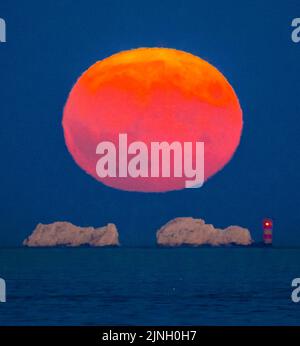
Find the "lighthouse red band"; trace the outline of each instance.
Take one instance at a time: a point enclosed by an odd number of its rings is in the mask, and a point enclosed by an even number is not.
[[[273,222],[271,219],[267,218],[263,220],[263,236],[264,244],[269,245],[273,244],[272,243],[273,237]]]

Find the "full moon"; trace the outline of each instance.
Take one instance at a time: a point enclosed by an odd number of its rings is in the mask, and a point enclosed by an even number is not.
[[[117,148],[119,134],[127,134],[128,142],[141,141],[149,146],[153,142],[204,142],[204,181],[222,169],[230,160],[239,144],[243,125],[241,108],[237,97],[233,89],[221,72],[204,60],[187,52],[164,48],[139,48],[118,53],[96,63],[83,73],[72,88],[64,109],[63,126],[66,145],[75,162],[88,174],[108,186],[126,191],[159,192],[184,189],[185,185],[185,177],[104,177],[99,177],[95,169],[100,156],[95,153],[98,143],[104,141],[114,142]],[[151,166],[151,156],[149,156],[149,166]],[[197,159],[193,155],[192,162]]]

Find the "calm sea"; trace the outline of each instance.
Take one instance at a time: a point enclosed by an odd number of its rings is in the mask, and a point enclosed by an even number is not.
[[[87,248],[67,249],[63,248],[43,249],[0,249],[0,276],[7,281],[7,303],[0,303],[0,325],[300,325],[300,303],[296,304],[291,301],[291,282],[293,278],[300,277],[300,249],[260,248],[184,248],[170,249],[148,248]]]

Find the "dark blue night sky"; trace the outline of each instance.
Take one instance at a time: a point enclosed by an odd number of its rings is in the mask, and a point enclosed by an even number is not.
[[[289,245],[300,244],[299,161],[300,113],[300,44],[291,42],[292,19],[300,16],[300,0],[279,2],[269,1],[190,1],[186,0],[134,1],[109,0],[95,1],[5,1],[0,3],[0,16],[7,22],[7,43],[0,45],[0,113],[1,117],[0,140],[1,161],[0,246],[18,246],[38,222],[49,223],[58,220],[66,220],[82,226],[89,225],[100,226],[113,221],[118,227],[122,243],[129,246],[154,245],[156,230],[170,219],[179,216],[201,217],[219,227],[236,224],[248,227],[257,241],[261,239],[261,219],[267,215],[275,221],[274,236],[276,245]],[[240,146],[229,164],[201,188],[158,194],[129,193],[108,188],[87,175],[76,165],[66,149],[61,123],[63,107],[69,92],[77,77],[93,63],[119,51],[133,48],[154,46],[175,48],[198,55],[218,68],[229,80],[238,95],[244,113],[244,129]]]

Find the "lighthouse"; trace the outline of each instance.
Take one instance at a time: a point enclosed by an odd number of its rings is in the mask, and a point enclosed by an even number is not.
[[[271,219],[267,218],[263,220],[263,241],[265,245],[272,245],[273,231],[273,222]]]

